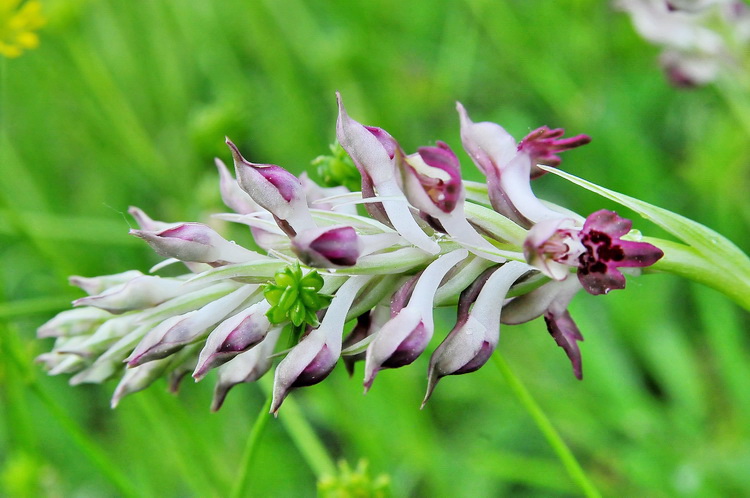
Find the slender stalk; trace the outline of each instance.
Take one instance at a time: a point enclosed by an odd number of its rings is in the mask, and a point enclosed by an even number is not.
[[[509,386],[520,402],[532,418],[539,429],[556,454],[570,477],[580,488],[585,497],[592,498],[601,497],[601,495],[586,475],[580,464],[540,407],[518,377],[514,374],[505,360],[499,353],[494,353],[493,359]]]
[[[288,396],[284,401],[283,407],[280,411],[280,419],[286,431],[314,474],[319,479],[325,476],[336,476],[336,465],[323,444],[307,421],[295,400]],[[271,397],[273,389],[273,380],[267,375],[259,382],[267,396]]]
[[[260,411],[249,433],[238,472],[239,476],[235,482],[230,495],[233,498],[240,498],[245,496],[249,496],[250,472],[250,467],[254,456],[257,451],[258,445],[270,418],[271,418],[270,411],[272,396],[269,395],[266,401]]]

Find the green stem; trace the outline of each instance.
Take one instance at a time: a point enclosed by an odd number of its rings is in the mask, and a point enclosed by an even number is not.
[[[662,239],[650,237],[643,237],[642,241],[652,243],[664,251],[664,257],[646,271],[671,273],[694,281],[715,289],[731,299],[737,304],[750,312],[750,282],[743,278],[740,272],[748,269],[738,266],[733,273],[730,269],[717,268],[712,264],[707,264],[706,259],[695,249],[686,245]]]
[[[250,468],[252,461],[265,428],[270,418],[270,409],[272,400],[272,396],[268,396],[250,431],[242,457],[239,470],[239,476],[232,489],[230,497],[235,498],[240,498],[249,495],[250,473]]]
[[[286,431],[310,468],[320,481],[323,476],[336,476],[336,467],[332,458],[305,418],[299,406],[293,398],[287,397],[284,402],[281,412],[280,419]],[[267,375],[259,382],[267,396],[271,397],[273,389],[273,380]]]
[[[532,418],[539,429],[556,454],[572,480],[578,485],[585,496],[591,498],[602,496],[588,478],[573,454],[540,407],[518,377],[514,374],[505,359],[497,352],[493,357],[496,364],[509,386],[520,402]]]

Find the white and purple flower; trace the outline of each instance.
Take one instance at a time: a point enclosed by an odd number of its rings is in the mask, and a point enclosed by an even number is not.
[[[657,262],[664,254],[660,249],[649,243],[626,240],[621,238],[629,233],[632,226],[632,221],[620,217],[613,211],[601,210],[589,215],[582,228],[566,228],[564,224],[573,220],[558,220],[539,223],[531,229],[524,245],[524,252],[528,261],[553,279],[560,280],[566,278],[569,266],[577,268],[578,279],[585,290],[594,295],[605,294],[612,290],[625,288],[625,278],[618,268],[631,267],[637,268],[650,266]]]

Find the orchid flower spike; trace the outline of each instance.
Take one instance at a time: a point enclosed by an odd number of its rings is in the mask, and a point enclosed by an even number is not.
[[[635,30],[646,40],[662,48],[659,61],[670,83],[677,87],[690,88],[715,82],[723,73],[733,77],[747,69],[747,54],[750,43],[750,8],[744,2],[731,0],[617,0],[617,6],[630,15]]]
[[[228,141],[237,179],[219,159],[216,163],[222,200],[232,212],[215,214],[216,219],[249,226],[258,251],[229,240],[202,223],[170,223],[154,220],[136,207],[130,210],[140,228],[131,232],[168,260],[150,269],[153,274],[172,261],[184,263],[183,275],[161,276],[133,271],[93,278],[71,277],[70,282],[86,294],[38,330],[38,337],[53,341],[52,350],[36,359],[51,374],[71,374],[71,385],[118,380],[111,406],[165,376],[173,393],[190,373],[197,382],[214,376],[216,383],[211,409],[218,411],[235,385],[259,380],[282,357],[275,369],[271,411],[276,414],[291,391],[323,381],[341,359],[351,375],[356,361],[364,360],[364,387],[369,390],[380,370],[413,364],[428,348],[435,332],[434,308],[458,304],[456,324],[429,358],[426,401],[442,377],[469,373],[482,367],[499,344],[500,324],[512,325],[542,317],[551,336],[570,359],[575,377],[582,378],[580,342],[584,338],[566,308],[580,288],[597,295],[626,286],[621,269],[649,267],[663,257],[662,250],[639,239],[630,222],[611,211],[599,210],[587,218],[536,198],[529,181],[561,164],[559,153],[589,143],[586,134],[563,138],[563,129],[537,128],[518,143],[499,124],[474,121],[458,103],[461,143],[487,179],[486,185],[463,181],[457,153],[443,140],[406,155],[394,137],[380,128],[364,126],[350,117],[338,95],[336,157],[317,161],[317,167],[346,169],[346,175],[328,170],[328,178],[345,178],[350,185],[355,165],[361,176],[361,192],[351,192],[344,186],[322,188],[304,174],[299,178],[277,165],[251,163]],[[356,320],[345,340],[343,331]]]

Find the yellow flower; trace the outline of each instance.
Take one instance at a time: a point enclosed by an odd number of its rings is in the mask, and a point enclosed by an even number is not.
[[[31,0],[21,3],[23,0],[0,0],[0,54],[10,58],[20,57],[24,50],[37,48],[39,41],[38,35],[34,31],[38,29],[45,24],[46,20],[41,13],[41,3],[35,0]]]

